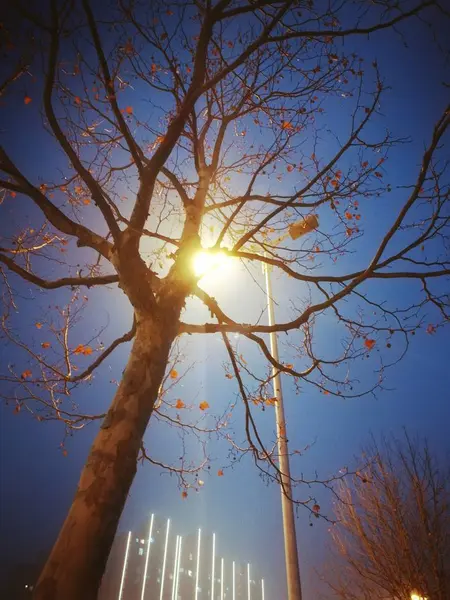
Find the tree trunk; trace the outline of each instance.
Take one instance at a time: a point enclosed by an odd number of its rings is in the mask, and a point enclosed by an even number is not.
[[[92,447],[86,464],[83,468],[75,498],[36,587],[34,595],[35,600],[95,600],[106,563],[124,505],[136,472],[139,449],[166,369],[170,348],[176,335],[177,320],[172,313],[169,327],[166,319],[148,320],[139,322],[131,353],[120,386]]]

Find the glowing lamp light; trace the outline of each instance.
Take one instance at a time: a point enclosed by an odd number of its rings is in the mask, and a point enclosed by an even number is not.
[[[421,596],[416,592],[412,592],[410,597],[411,599],[412,600],[429,600],[426,597],[422,596]]]
[[[200,251],[194,255],[193,262],[193,269],[196,276],[200,277],[213,270],[225,267],[229,262],[229,257],[223,252],[214,252]]]

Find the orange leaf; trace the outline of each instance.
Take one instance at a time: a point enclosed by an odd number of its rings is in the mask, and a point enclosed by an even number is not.
[[[21,374],[21,378],[24,379],[28,378],[32,376],[32,374],[31,370],[26,370]]]
[[[223,470],[221,469],[219,469],[217,474],[219,477],[223,477],[224,475]]]
[[[345,215],[346,219],[351,220],[352,218],[352,213],[348,212],[346,212]]]
[[[209,408],[209,406],[208,402],[204,401],[202,401],[199,405],[200,410],[204,411],[205,410]]]
[[[17,192],[11,191],[10,194],[11,197],[14,198],[15,198],[17,194],[15,193]]]
[[[169,375],[171,379],[176,379],[178,376],[178,372],[174,369],[171,370]]]
[[[84,353],[85,348],[83,344],[79,344],[73,351],[76,355]]]
[[[83,204],[88,205],[92,202],[91,201],[89,198],[85,198],[84,200],[83,198]]]
[[[373,349],[376,343],[376,341],[372,339],[366,339],[364,342],[365,347],[369,350]]]
[[[43,342],[42,344],[41,342],[41,347],[45,349],[51,348],[49,347],[52,345],[48,342]]]
[[[84,346],[82,353],[86,356],[91,355],[93,351],[91,347],[90,346],[86,346],[85,348]]]
[[[80,105],[81,105],[81,98],[79,96],[75,96],[74,100],[75,104]]]
[[[24,98],[24,104],[27,105],[32,102],[32,98],[26,95]]]
[[[181,495],[183,499],[185,499],[189,496],[188,495],[187,491],[184,490]]]
[[[286,168],[288,172],[292,172],[294,168],[292,165],[288,165]]]
[[[292,371],[293,367],[293,364],[287,364],[284,366],[288,369],[291,369]]]
[[[125,108],[125,112],[129,115],[132,115],[133,113],[133,108],[132,106],[128,106]]]
[[[289,130],[293,129],[291,122],[287,121],[283,121],[281,127],[284,130]]]
[[[63,449],[62,452],[63,456],[66,457],[67,457],[68,453],[66,449]]]
[[[35,325],[37,329],[41,329],[42,328],[42,324],[40,322],[36,322]]]
[[[19,413],[21,409],[21,405],[19,404],[18,404],[15,406],[14,413],[17,414]]]
[[[381,178],[383,177],[382,173],[378,171],[377,171],[374,173],[376,177]]]
[[[331,180],[331,184],[333,187],[337,187],[338,185],[338,181],[336,179],[332,179],[334,180]]]
[[[176,406],[177,409],[181,409],[185,407],[185,406],[184,402],[180,399],[178,399],[175,406]]]
[[[233,379],[233,375],[229,373],[228,373],[224,376],[228,379]]]
[[[368,161],[366,161],[362,163],[362,167],[365,168],[368,166]]]
[[[316,504],[314,504],[312,508],[312,510],[316,513],[318,513],[320,510],[320,505]]]

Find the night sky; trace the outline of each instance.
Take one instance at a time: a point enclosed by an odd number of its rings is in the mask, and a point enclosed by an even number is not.
[[[439,456],[449,456],[450,390],[450,342],[448,329],[441,328],[432,336],[423,328],[414,336],[405,359],[387,373],[384,390],[373,396],[346,400],[320,394],[311,387],[298,395],[286,380],[284,387],[290,448],[312,447],[293,464],[296,472],[312,478],[316,470],[320,477],[355,464],[354,457],[371,435],[401,435],[403,426],[413,435],[426,436]],[[172,519],[175,530],[185,535],[198,527],[216,532],[219,552],[256,565],[266,574],[266,599],[284,598],[284,578],[279,489],[262,481],[249,456],[231,468],[222,442],[209,450],[215,458],[210,470],[203,474],[204,486],[183,500],[176,479],[150,465],[140,466],[121,521],[120,531],[138,526],[152,512]],[[95,422],[66,440],[67,457],[59,449],[65,433],[57,423],[38,423],[25,412],[16,415],[10,405],[0,407],[1,512],[0,561],[3,576],[13,564],[39,562],[54,540],[73,497],[81,469],[97,429]],[[384,172],[394,186],[412,183],[433,126],[448,100],[448,88],[441,84],[448,79],[448,66],[425,28],[412,23],[402,28],[409,47],[393,32],[379,32],[369,39],[351,41],[368,62],[377,59],[382,76],[391,88],[386,94],[376,123],[400,137],[412,137],[412,141],[392,150]],[[36,117],[39,106],[26,107],[16,98],[25,93],[36,94],[30,83],[20,83],[18,96],[2,99],[0,122],[1,140],[31,178],[44,177],[60,159]],[[215,336],[192,336],[181,342],[186,358],[179,370],[187,368],[194,356],[196,364],[173,393],[189,404],[205,399],[218,412],[236,397],[235,382],[226,380],[222,363],[227,360],[220,338]],[[329,524],[315,518],[311,528],[309,511],[299,509],[297,531],[305,598],[315,598],[319,587],[316,571],[325,561]],[[133,315],[121,291],[91,291],[82,327],[87,332],[108,325],[102,339],[106,343],[129,329]],[[255,285],[246,287],[245,271],[232,267],[226,275],[215,273],[205,285],[229,307],[230,313],[252,315],[264,306],[264,297]],[[127,358],[128,346],[124,345],[107,361],[89,387],[80,388],[83,406],[95,406],[95,412],[105,412],[115,390],[112,379],[119,378]],[[43,320],[50,304],[63,304],[70,296],[64,291],[46,293],[14,280],[21,295],[21,312],[16,326],[25,338],[35,322]],[[146,435],[146,443],[157,459],[170,460],[179,453],[176,435],[168,428],[152,422]],[[364,216],[372,223],[367,239],[378,239],[388,216],[398,209],[394,196],[380,199]],[[289,316],[289,299],[302,296],[301,284],[274,277],[275,298],[281,300],[276,309],[280,321]],[[18,207],[11,202],[0,207],[2,236],[17,222],[33,223],[34,212],[27,203]],[[401,284],[373,291],[400,305],[414,289]],[[19,353],[1,341],[0,367],[22,360]],[[370,379],[377,364],[366,361],[354,366],[353,374],[364,382]],[[331,496],[319,487],[313,493],[325,511],[331,508]],[[319,331],[321,344],[336,344],[332,328]],[[327,117],[329,127],[339,130],[338,109]],[[263,431],[270,433],[272,413],[264,415]],[[237,340],[244,355],[253,356],[245,342]],[[351,270],[360,258],[360,254],[346,259]],[[281,338],[281,356],[290,354]],[[224,468],[224,477],[217,477],[217,469]],[[255,272],[261,286],[264,282],[262,274]],[[188,306],[189,316],[195,315],[195,307]],[[200,452],[193,443],[190,452]],[[299,489],[299,497],[310,493]],[[426,322],[433,322],[433,313]]]

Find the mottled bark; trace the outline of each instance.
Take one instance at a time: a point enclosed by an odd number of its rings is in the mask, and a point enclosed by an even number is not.
[[[175,337],[178,319],[171,309],[170,316],[160,313],[157,319],[148,319],[138,322],[136,336],[122,380],[110,409],[93,444],[86,464],[82,472],[75,498],[35,590],[34,598],[38,600],[88,600],[95,599],[123,507],[136,472],[137,459],[141,441],[147,426],[165,371],[171,345]]]

